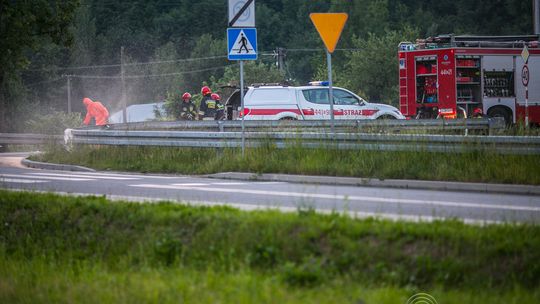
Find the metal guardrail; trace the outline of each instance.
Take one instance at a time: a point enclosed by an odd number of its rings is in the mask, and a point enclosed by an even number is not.
[[[474,151],[492,151],[503,154],[540,154],[540,137],[534,136],[517,137],[513,136],[474,136],[452,135],[422,135],[351,133],[294,132],[274,132],[245,132],[246,147],[257,147],[270,144],[278,148],[282,148],[293,145],[299,145],[310,148],[354,149],[392,151],[450,152],[454,153]],[[177,131],[139,131],[117,130],[66,130],[71,144],[82,144],[128,146],[159,146],[182,147],[217,148],[236,148],[241,147],[242,132]]]
[[[360,132],[371,129],[381,130],[382,129],[390,131],[407,129],[416,130],[420,129],[429,130],[485,130],[490,131],[504,129],[505,127],[504,119],[500,118],[482,118],[480,119],[457,119],[447,120],[443,119],[427,120],[335,120],[334,123],[336,130],[347,129],[354,129]],[[228,130],[240,130],[242,122],[239,120],[226,121],[172,121],[150,122],[142,122],[122,124],[110,124],[111,130],[213,130],[222,132]],[[288,129],[292,128],[301,129],[307,128],[312,129],[329,129],[331,124],[329,120],[302,120],[264,121],[244,120],[245,129]]]
[[[489,136],[390,134],[364,133],[364,131],[382,130],[386,131],[407,129],[466,130],[478,129],[492,131],[505,127],[503,119],[469,119],[462,120],[359,120],[335,121],[336,133],[328,133],[330,121],[245,121],[245,133],[246,147],[255,147],[271,144],[279,148],[296,145],[312,148],[323,147],[337,149],[357,149],[389,151],[417,151],[440,152],[493,151],[506,154],[540,154],[540,136]],[[0,133],[0,144],[43,144],[51,141],[62,142],[64,138],[67,144],[119,145],[148,146],[198,147],[203,148],[239,148],[242,144],[241,121],[177,121],[173,122],[149,122],[111,125],[111,129],[94,128],[68,129],[64,136],[53,135]],[[226,128],[234,131],[225,132]]]

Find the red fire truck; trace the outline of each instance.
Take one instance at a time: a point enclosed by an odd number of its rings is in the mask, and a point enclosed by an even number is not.
[[[442,117],[449,118],[468,117],[486,115],[490,117],[503,117],[508,124],[524,120],[527,111],[529,122],[540,123],[540,58],[539,35],[521,36],[464,36],[443,35],[432,38],[418,40],[414,43],[410,42],[399,43],[399,68],[400,110],[408,118],[431,118]],[[524,57],[528,57],[527,67],[525,67]],[[528,67],[528,72],[524,70]]]

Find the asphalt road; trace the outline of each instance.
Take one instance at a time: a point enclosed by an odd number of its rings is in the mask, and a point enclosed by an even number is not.
[[[313,208],[321,212],[345,212],[357,217],[374,216],[385,218],[413,220],[431,220],[441,218],[455,218],[474,223],[507,222],[521,222],[540,223],[540,197],[532,195],[520,195],[420,190],[369,187],[316,185],[280,182],[234,181],[190,176],[147,174],[136,174],[113,172],[78,172],[36,169],[30,169],[20,165],[21,156],[16,154],[1,154],[0,159],[0,188],[9,189],[54,192],[72,194],[105,195],[109,198],[151,202],[165,200],[194,204],[217,205],[228,205],[243,209],[269,208],[292,211],[302,208]]]

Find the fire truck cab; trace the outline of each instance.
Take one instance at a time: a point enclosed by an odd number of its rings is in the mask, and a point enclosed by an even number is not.
[[[521,36],[465,36],[443,35],[437,37],[418,40],[414,43],[410,42],[400,42],[398,52],[399,68],[400,110],[408,118],[453,118],[477,116],[503,117],[508,124],[524,121],[528,112],[528,122],[540,123],[540,58],[539,35]]]

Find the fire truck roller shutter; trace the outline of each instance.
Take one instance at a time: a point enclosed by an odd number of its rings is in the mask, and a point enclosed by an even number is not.
[[[483,107],[489,117],[500,117],[504,118],[506,125],[513,124],[516,111],[516,99],[515,90],[516,80],[515,65],[518,61],[516,56],[506,56],[499,55],[495,56],[482,56],[482,62],[484,89],[483,96]]]

